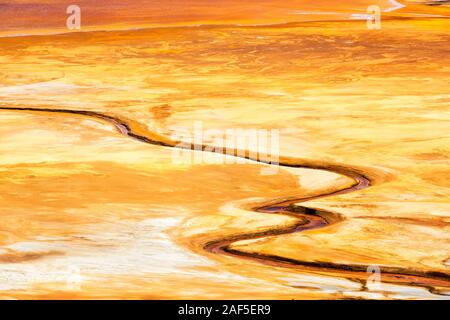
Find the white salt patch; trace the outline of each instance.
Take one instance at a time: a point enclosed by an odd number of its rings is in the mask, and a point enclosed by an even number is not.
[[[34,283],[66,282],[75,270],[79,270],[84,282],[97,276],[106,277],[110,275],[151,275],[156,278],[163,278],[163,275],[172,274],[210,278],[226,281],[231,280],[245,280],[245,278],[226,272],[219,273],[203,272],[199,273],[195,268],[201,266],[212,266],[216,264],[203,257],[194,254],[175,244],[166,233],[167,229],[174,227],[181,222],[181,218],[157,218],[153,219],[147,219],[138,223],[128,222],[122,222],[92,226],[86,230],[87,234],[81,234],[76,237],[66,237],[67,241],[51,242],[45,241],[16,243],[7,247],[16,251],[33,253],[50,251],[62,251],[65,255],[49,256],[44,259],[19,263],[4,263],[0,265],[0,290],[6,290],[26,288]],[[91,228],[93,233],[88,233]]]

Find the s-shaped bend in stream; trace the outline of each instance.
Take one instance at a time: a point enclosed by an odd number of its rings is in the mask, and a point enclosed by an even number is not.
[[[343,220],[342,216],[333,212],[297,205],[299,203],[326,197],[344,194],[368,188],[378,178],[378,174],[364,171],[360,168],[334,163],[318,162],[310,160],[289,158],[282,158],[275,164],[271,163],[269,159],[258,155],[252,155],[248,150],[235,150],[233,155],[224,151],[220,152],[208,145],[185,144],[179,141],[174,141],[159,135],[150,133],[142,134],[133,130],[128,123],[118,118],[98,112],[85,110],[75,110],[23,107],[0,107],[1,110],[47,113],[74,114],[102,120],[113,125],[121,134],[145,143],[159,146],[225,154],[246,159],[255,162],[283,167],[313,169],[327,171],[345,176],[353,180],[352,186],[334,191],[309,197],[279,200],[253,209],[254,211],[269,214],[276,214],[288,216],[295,218],[296,222],[287,226],[276,226],[267,230],[234,235],[208,242],[203,247],[207,252],[237,257],[280,267],[295,268],[335,274],[339,271],[346,278],[362,280],[367,278],[368,265],[358,264],[343,264],[330,262],[306,261],[268,254],[249,252],[233,249],[232,245],[239,241],[261,239],[266,237],[290,234],[325,227]],[[388,282],[423,287],[435,294],[443,294],[434,288],[450,288],[450,274],[436,271],[425,271],[395,267],[381,266],[383,282]]]

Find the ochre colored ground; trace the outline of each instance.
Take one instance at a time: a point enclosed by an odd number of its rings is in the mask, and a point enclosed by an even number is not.
[[[171,8],[143,3],[139,9],[132,3],[124,9],[117,3],[86,7],[84,32],[64,33],[64,4],[26,5],[17,1],[0,11],[0,43],[0,107],[97,111],[121,119],[142,135],[167,137],[192,130],[195,121],[200,121],[205,129],[279,129],[281,156],[320,164],[332,162],[359,168],[374,179],[374,186],[353,193],[314,200],[301,205],[334,212],[344,217],[342,222],[314,230],[233,243],[232,249],[305,261],[380,267],[382,282],[384,267],[450,275],[450,239],[450,117],[448,81],[450,77],[450,12],[448,6],[428,6],[409,1],[406,8],[383,14],[381,30],[368,30],[365,21],[348,19],[351,13],[364,13],[369,1],[350,2],[320,1],[315,5],[295,0],[288,5],[266,0],[256,11],[253,1],[242,7],[238,1],[224,1],[224,10],[206,5],[208,1],[189,1]],[[282,299],[389,298],[393,299],[448,298],[450,281],[429,284],[383,282],[378,290],[367,290],[362,279],[349,272],[279,266],[207,252],[203,248],[208,241],[292,224],[294,218],[251,211],[258,204],[284,199],[322,194],[350,185],[349,178],[322,170],[281,168],[272,176],[261,175],[260,164],[175,164],[171,148],[146,144],[118,133],[110,123],[92,117],[60,113],[0,110],[0,298],[181,298]],[[14,15],[15,5],[26,9],[34,18],[5,19]],[[40,8],[52,7],[45,24],[40,23]],[[382,8],[390,7],[389,1],[378,1]],[[76,285],[66,279],[81,279]]]

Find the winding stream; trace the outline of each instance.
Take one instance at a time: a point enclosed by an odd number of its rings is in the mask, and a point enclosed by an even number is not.
[[[363,283],[367,276],[367,270],[369,266],[360,264],[341,264],[328,262],[304,261],[273,255],[241,251],[231,247],[237,241],[260,239],[267,237],[289,234],[315,229],[323,228],[329,225],[342,221],[343,217],[339,214],[298,205],[299,203],[326,197],[349,193],[370,187],[373,182],[369,174],[357,168],[333,163],[321,163],[300,159],[294,159],[294,161],[280,161],[277,165],[282,167],[303,168],[323,170],[343,175],[353,180],[353,184],[349,187],[330,192],[309,197],[277,201],[273,203],[253,208],[254,211],[266,214],[276,214],[289,216],[296,219],[295,223],[285,226],[275,226],[269,230],[240,234],[219,239],[206,243],[203,248],[209,253],[233,256],[244,259],[248,259],[279,267],[298,268],[333,273],[339,272],[342,277],[353,279]],[[423,287],[435,294],[444,294],[435,288],[450,288],[450,274],[442,272],[424,271],[394,267],[381,266],[382,281]],[[186,149],[186,145],[180,147],[180,142],[167,139],[160,139],[135,133],[127,123],[118,118],[98,112],[81,110],[47,109],[24,107],[0,107],[0,110],[47,113],[74,114],[103,120],[111,124],[122,134],[148,144],[173,148],[182,148]],[[273,165],[268,160],[250,155],[249,151],[241,152],[235,151],[234,156],[261,163]],[[226,154],[224,152],[211,151],[211,146],[191,144],[189,149]]]

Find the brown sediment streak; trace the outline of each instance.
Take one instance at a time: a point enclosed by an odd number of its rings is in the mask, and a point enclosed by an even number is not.
[[[65,253],[55,250],[48,251],[42,252],[30,252],[32,253],[24,252],[16,252],[12,250],[7,250],[7,253],[3,254],[0,254],[0,263],[19,263],[31,261],[36,260],[38,260],[46,257],[53,256],[63,255]]]
[[[387,178],[378,172],[366,172],[358,167],[352,167],[336,163],[324,162],[293,158],[282,158],[275,164],[268,158],[253,155],[247,150],[235,150],[231,154],[224,151],[220,152],[208,145],[187,144],[182,142],[171,140],[165,137],[149,133],[145,135],[137,133],[125,122],[121,119],[98,112],[85,110],[75,110],[23,107],[0,107],[0,110],[21,111],[48,113],[73,114],[100,119],[114,125],[120,133],[145,143],[167,147],[218,153],[230,155],[265,164],[276,165],[283,167],[316,169],[336,173],[351,178],[353,182],[352,186],[309,197],[278,200],[252,209],[255,211],[267,214],[277,214],[293,217],[298,220],[291,225],[275,227],[268,230],[231,236],[208,242],[203,247],[207,252],[243,258],[279,267],[300,268],[305,270],[320,271],[327,273],[338,273],[343,277],[361,280],[367,278],[367,265],[298,260],[280,256],[238,250],[231,247],[234,243],[241,241],[261,239],[266,237],[290,234],[325,227],[343,220],[341,215],[328,211],[316,209],[298,205],[299,203],[326,197],[344,194],[367,188],[375,182]],[[416,270],[403,268],[383,266],[381,269],[383,281],[423,287],[436,294],[440,294],[434,287],[450,288],[450,274],[442,272]]]

